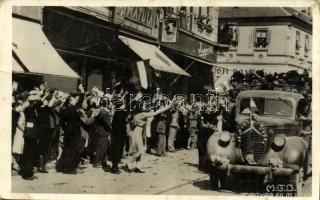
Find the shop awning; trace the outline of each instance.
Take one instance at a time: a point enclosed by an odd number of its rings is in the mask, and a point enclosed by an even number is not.
[[[24,20],[13,18],[13,30],[12,47],[14,52],[22,63],[28,69],[30,73],[38,74],[51,75],[61,76],[75,78],[80,78],[63,60],[51,44],[43,32],[40,24],[35,23]],[[13,61],[13,71],[19,70],[15,64],[19,64]]]
[[[18,64],[15,58],[12,58],[12,71],[17,73],[21,73],[25,72],[22,67]]]
[[[181,53],[177,51],[170,49],[168,49],[178,55],[185,57],[186,57],[193,60],[201,63],[206,64],[210,66],[214,66],[216,63],[211,62],[200,59],[190,55],[184,54],[186,53]]]
[[[172,73],[181,75],[190,76],[190,74],[189,74],[177,65],[164,54],[160,49],[153,45],[152,45],[139,41],[129,38],[123,36],[119,36],[119,38],[137,54],[144,60],[150,60],[150,65],[156,70]]]

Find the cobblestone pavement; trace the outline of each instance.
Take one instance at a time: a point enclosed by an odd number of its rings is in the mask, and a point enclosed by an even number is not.
[[[197,150],[181,150],[174,153],[167,153],[167,157],[158,157],[153,155],[147,154],[142,158],[143,168],[146,172],[144,174],[130,173],[125,170],[126,159],[123,159],[123,164],[120,165],[122,169],[122,173],[117,175],[106,172],[101,168],[94,168],[88,163],[81,165],[80,168],[82,172],[76,175],[68,175],[60,173],[56,173],[54,167],[54,162],[48,165],[49,174],[44,174],[36,173],[37,179],[30,181],[24,180],[14,172],[12,178],[12,192],[17,193],[69,193],[108,194],[145,194],[186,195],[241,195],[228,190],[218,191],[214,191],[210,190],[209,177],[205,172],[198,171],[197,166]],[[311,178],[304,183],[304,190],[307,195],[311,190]]]

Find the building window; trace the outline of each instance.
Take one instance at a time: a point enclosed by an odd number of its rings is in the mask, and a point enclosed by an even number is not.
[[[266,48],[268,46],[270,39],[271,33],[270,35],[270,30],[263,29],[261,30],[256,30],[255,33],[255,44],[254,42],[255,48]]]
[[[238,46],[239,34],[239,30],[237,29],[233,29],[232,35],[231,46],[233,47],[237,47]]]
[[[298,31],[296,31],[296,43],[295,47],[296,51],[299,51],[301,47],[300,34],[300,32]]]
[[[187,7],[180,7],[179,11],[180,23],[180,28],[185,29],[183,30],[191,31],[191,15],[190,13],[191,11],[192,10]]]
[[[202,34],[203,33],[209,34],[209,35],[213,33],[214,28],[213,27],[213,20],[211,16],[209,15],[210,11],[210,8],[202,7],[198,7],[200,8],[195,9],[195,16],[194,20],[197,25],[198,32]],[[198,10],[198,14],[197,12]]]
[[[310,40],[309,35],[305,35],[305,52],[308,52],[310,49]]]

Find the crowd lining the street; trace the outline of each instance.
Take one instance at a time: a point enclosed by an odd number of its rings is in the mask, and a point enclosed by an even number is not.
[[[255,73],[244,74],[236,71],[231,79],[229,88],[222,94],[213,93],[211,97],[205,101],[195,95],[189,99],[179,96],[168,97],[162,94],[159,87],[149,102],[144,100],[145,94],[138,90],[133,94],[128,91],[126,85],[120,83],[115,86],[112,93],[105,93],[95,87],[89,92],[80,84],[77,92],[67,93],[57,89],[50,88],[44,83],[30,91],[19,91],[18,83],[13,80],[12,107],[12,170],[17,170],[23,179],[30,180],[37,178],[34,174],[34,167],[38,168],[37,173],[48,173],[46,163],[56,161],[56,171],[66,174],[78,174],[80,165],[88,159],[94,168],[102,168],[106,171],[117,174],[121,173],[119,166],[123,157],[127,157],[126,168],[128,172],[144,173],[141,160],[146,152],[158,156],[166,156],[167,151],[174,152],[180,149],[198,149],[199,157],[199,169],[205,169],[205,159],[206,143],[211,134],[217,131],[227,130],[233,132],[236,128],[234,120],[233,106],[238,92],[249,89],[284,89],[283,85],[295,85],[295,87],[287,87],[290,91],[302,93],[306,98],[310,98],[311,82],[307,72],[299,74],[294,71],[280,74],[265,74],[262,70]],[[111,166],[107,164],[111,161]]]

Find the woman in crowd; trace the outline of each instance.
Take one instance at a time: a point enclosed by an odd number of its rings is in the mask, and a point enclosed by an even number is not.
[[[130,135],[131,139],[131,144],[133,149],[136,149],[137,152],[132,155],[129,159],[129,161],[127,165],[129,171],[134,171],[138,173],[144,173],[144,171],[141,167],[141,159],[144,152],[143,140],[142,135],[145,124],[147,119],[151,117],[153,117],[162,113],[170,109],[173,105],[174,101],[168,105],[158,110],[153,112],[149,112],[148,106],[146,102],[142,102],[140,106],[136,106],[135,110],[132,115],[131,124],[132,128],[131,129]]]
[[[18,172],[20,169],[20,162],[21,156],[23,152],[24,144],[24,139],[23,137],[26,123],[25,120],[25,116],[24,111],[27,106],[27,102],[26,101],[24,102],[20,100],[18,100],[16,101],[14,110],[19,113],[19,116],[17,121],[17,125],[15,129],[15,134],[13,140],[12,152],[13,156],[13,169],[17,170]]]
[[[95,134],[97,142],[97,145],[95,151],[95,156],[93,164],[94,167],[100,167],[101,165],[106,168],[107,164],[107,152],[110,141],[111,123],[111,112],[108,108],[109,104],[109,99],[106,97],[102,97],[101,101],[100,102],[100,108],[96,117],[95,118]]]
[[[196,108],[191,108],[193,109],[189,110],[189,116],[188,114],[189,119],[189,123],[188,130],[189,136],[188,140],[187,149],[192,149],[196,148],[197,136],[198,128],[197,130],[198,117],[197,113],[194,109]]]
[[[175,147],[174,142],[175,142],[177,133],[180,127],[179,126],[179,110],[177,109],[175,109],[171,111],[171,116],[169,132],[168,141],[168,150],[169,152],[173,152],[175,151]]]
[[[166,156],[166,136],[168,128],[167,123],[167,122],[169,111],[166,111],[156,116],[156,128],[155,130],[158,137],[157,138],[157,146],[156,155],[159,156]],[[161,105],[160,107],[164,107],[165,106],[165,102],[164,101],[160,101]]]

